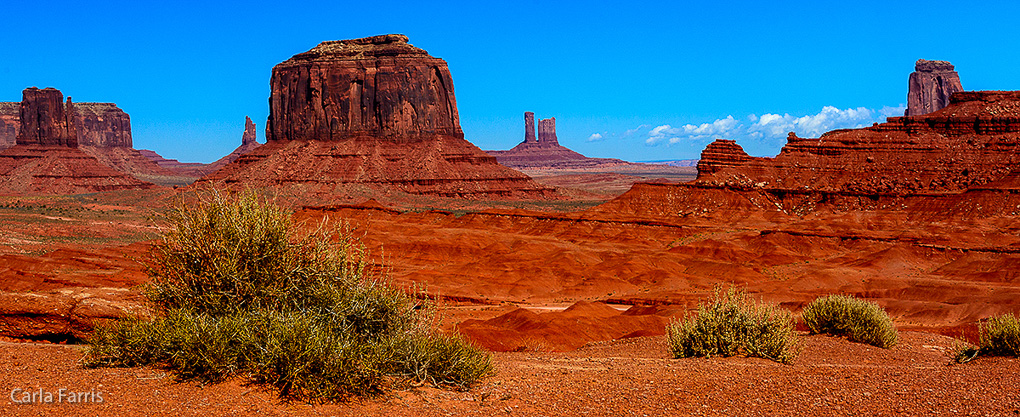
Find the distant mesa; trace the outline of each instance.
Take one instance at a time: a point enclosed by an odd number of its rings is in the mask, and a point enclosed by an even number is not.
[[[22,112],[21,102],[8,102],[0,103],[0,150],[14,146],[16,137],[20,134],[22,125],[27,123],[36,126],[35,119],[57,117],[55,112],[61,112],[65,118],[64,122],[54,128],[54,132],[44,134],[61,143],[76,142],[79,149],[95,158],[104,164],[124,173],[135,176],[157,176],[174,175],[169,171],[165,170],[156,165],[132,148],[132,139],[130,117],[114,103],[71,102],[69,97],[64,110],[58,110],[53,103],[54,98],[63,95],[57,90],[52,88],[40,89],[32,87],[26,90],[27,94],[38,96],[38,99],[31,99],[29,103],[40,103],[38,109],[29,108]],[[24,131],[27,141],[39,142],[37,138],[41,133],[29,129]],[[51,113],[44,114],[39,111]]]
[[[1020,91],[955,92],[946,108],[919,116],[892,117],[885,123],[865,128],[830,131],[819,138],[801,138],[791,133],[781,152],[774,158],[750,158],[734,141],[716,140],[703,151],[697,179],[693,183],[658,187],[641,185],[599,209],[613,211],[627,207],[640,211],[708,215],[714,212],[753,211],[778,215],[800,215],[818,210],[901,210],[918,214],[973,216],[1015,215],[1020,211],[1020,153],[1015,152],[1020,140]],[[671,207],[661,207],[666,200]]]
[[[952,64],[946,61],[931,61],[920,59],[915,64],[915,72],[910,74],[908,89],[908,105],[905,116],[913,116],[927,114],[946,107],[950,102],[950,97],[955,93],[964,91],[958,74]]]
[[[74,104],[69,96],[64,103],[62,92],[53,88],[40,89],[32,87],[23,91],[23,100],[18,106],[18,116],[15,127],[16,133],[15,145],[0,152],[0,193],[9,194],[35,193],[52,194],[64,194],[138,188],[148,188],[154,185],[118,171],[79,149],[82,136],[79,135],[81,118],[77,109],[81,104]],[[10,106],[4,105],[0,109],[10,112]],[[6,117],[5,124],[12,119]]]
[[[26,109],[27,114],[23,117],[20,102],[0,102],[0,148],[14,147],[23,119],[49,118],[58,117],[54,114],[39,113],[48,111],[64,113],[64,107],[71,109],[68,113],[68,118],[53,128],[60,130],[50,135],[59,142],[73,135],[79,145],[97,147],[132,147],[130,117],[114,103],[96,103],[84,102],[68,105],[63,103],[59,111],[52,101],[55,97],[63,95],[58,90],[51,88],[40,89],[33,87],[26,90],[26,93],[38,97],[30,101],[42,107]],[[26,138],[37,137],[41,132],[26,132]],[[69,131],[68,126],[74,126]]]
[[[357,39],[324,42],[275,66],[271,78],[270,114],[266,126],[266,143],[236,159],[201,181],[250,186],[296,186],[307,192],[335,195],[350,187],[372,187],[433,196],[473,198],[542,198],[554,196],[552,189],[539,185],[525,175],[497,164],[495,159],[465,140],[460,126],[452,79],[445,61],[409,44],[406,36],[393,34]]]
[[[556,132],[556,122],[555,117],[538,121],[538,134],[536,139],[534,112],[524,112],[525,130],[524,141],[509,150],[501,151],[497,150],[485,151],[489,154],[495,156],[499,163],[512,168],[523,169],[539,169],[543,168],[566,169],[587,169],[627,165],[631,163],[619,159],[597,158],[589,158],[559,144]]]

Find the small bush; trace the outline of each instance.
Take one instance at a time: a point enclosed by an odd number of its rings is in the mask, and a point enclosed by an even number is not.
[[[845,295],[831,295],[816,299],[803,309],[802,316],[812,334],[827,334],[847,337],[851,341],[864,343],[883,348],[891,348],[897,343],[898,333],[887,313],[877,304]]]
[[[791,312],[769,305],[755,305],[747,301],[745,292],[731,287],[723,294],[720,289],[716,289],[713,302],[709,304],[699,304],[695,317],[670,324],[666,329],[672,355],[676,358],[746,355],[760,357],[783,363],[791,363],[799,353],[799,346],[794,328],[794,323]]]
[[[959,342],[953,350],[954,360],[959,363],[963,363],[973,359],[977,356],[1005,356],[1020,357],[1020,319],[1010,313],[992,317],[978,324],[979,342],[977,347],[964,342]]]
[[[338,241],[321,227],[311,233],[299,234],[286,211],[259,201],[253,193],[230,199],[217,194],[197,207],[181,207],[169,216],[170,228],[150,254],[146,268],[152,280],[145,292],[157,312],[152,320],[126,319],[97,329],[91,337],[86,363],[91,366],[126,366],[159,365],[174,370],[180,379],[216,382],[241,374],[258,383],[276,386],[282,397],[301,399],[338,399],[381,392],[388,384],[406,380],[465,388],[492,371],[491,357],[455,335],[442,335],[435,330],[434,307],[366,274],[366,251],[345,233],[337,233]]]

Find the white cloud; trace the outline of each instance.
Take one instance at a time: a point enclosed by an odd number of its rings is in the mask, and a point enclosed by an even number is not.
[[[709,123],[689,124],[676,128],[666,124],[650,129],[645,140],[646,145],[655,146],[663,143],[672,144],[682,143],[705,144],[715,139],[751,139],[766,145],[782,146],[789,132],[794,132],[801,137],[818,137],[828,131],[844,128],[860,128],[884,122],[886,117],[903,114],[904,106],[895,107],[886,106],[877,111],[863,107],[844,109],[840,109],[833,106],[824,106],[819,113],[800,116],[767,113],[760,116],[753,114],[739,120],[731,116]],[[628,132],[640,130],[641,126]]]
[[[628,137],[633,135],[639,131],[647,128],[651,126],[650,125],[644,124],[641,125],[640,125],[635,128],[626,130],[622,136],[624,137]]]
[[[599,133],[593,133],[593,134],[589,136],[586,140],[586,142],[592,142],[599,141],[603,140],[603,135]]]

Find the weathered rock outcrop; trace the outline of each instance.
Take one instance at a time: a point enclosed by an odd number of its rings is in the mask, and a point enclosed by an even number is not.
[[[76,113],[76,128],[79,144],[84,146],[103,147],[121,147],[132,148],[132,142],[130,116],[113,103],[75,103]]]
[[[19,108],[21,125],[16,140],[18,145],[55,145],[73,147],[77,147],[78,143],[74,120],[74,107],[69,96],[65,105],[61,91],[51,88],[39,89],[35,87],[30,87],[23,91],[23,99]]]
[[[73,104],[74,130],[79,145],[98,147],[132,147],[132,141],[129,115],[112,103],[95,103],[81,102]],[[21,102],[0,102],[0,149],[13,146],[22,123],[20,114]],[[51,88],[47,90],[60,91]]]
[[[175,174],[160,167],[133,149],[129,115],[112,103],[71,103],[69,98],[64,108],[65,118],[64,126],[56,130],[65,129],[73,125],[73,132],[66,132],[65,137],[75,137],[79,149],[97,159],[102,163],[129,175],[156,176],[165,176]],[[0,103],[0,150],[14,146],[22,124],[21,103]],[[60,94],[58,90],[50,88],[30,93],[35,95]],[[40,134],[37,127],[35,135]],[[35,117],[36,123],[39,118]]]
[[[555,117],[547,119],[541,119],[538,123],[538,140],[540,144],[548,147],[559,146],[558,140],[556,133]]]
[[[242,141],[241,146],[249,145],[253,143],[257,143],[256,132],[256,126],[249,116],[245,116],[245,128],[244,132],[242,136]]]
[[[538,142],[536,138],[535,129],[534,112],[524,112],[525,122],[525,136],[524,143],[536,143]]]
[[[888,122],[867,128],[836,130],[815,138],[801,138],[791,135],[779,155],[773,158],[749,158],[728,142],[717,141],[705,149],[697,180],[692,184],[678,186],[690,207],[657,208],[660,212],[683,213],[694,209],[748,207],[800,215],[823,207],[840,210],[861,210],[882,209],[913,210],[944,215],[955,213],[971,216],[1012,214],[1020,211],[1020,173],[1014,171],[1020,162],[1020,91],[986,91],[955,93],[948,107],[930,114],[889,118]],[[725,196],[727,192],[737,193],[741,197]]]
[[[543,119],[538,121],[538,138],[535,137],[535,130],[534,113],[525,111],[525,140],[513,148],[505,151],[485,151],[490,155],[494,156],[499,163],[512,168],[524,169],[533,168],[584,169],[625,165],[630,163],[617,159],[595,158],[589,158],[559,144],[556,134],[555,118]]]
[[[135,188],[147,188],[153,185],[117,171],[79,149],[75,124],[76,107],[69,97],[65,104],[61,91],[52,88],[40,89],[34,87],[24,90],[22,103],[19,107],[21,125],[18,132],[16,145],[0,152],[0,193],[11,193],[15,194],[32,193],[65,194]]]
[[[20,103],[12,102],[0,102],[0,150],[6,149],[15,145],[18,131],[20,126]]]
[[[552,190],[536,183],[525,175],[502,166],[493,158],[463,139],[451,77],[445,61],[409,44],[404,35],[383,35],[357,39],[325,42],[274,67],[271,82],[270,114],[265,132],[268,142],[201,180],[251,186],[287,185],[304,187],[315,193],[342,193],[350,185],[386,187],[412,194],[473,198],[543,198],[552,195]]]
[[[706,147],[701,154],[701,158],[697,163],[697,168],[700,175],[707,175],[717,172],[726,168],[739,165],[754,159],[745,152],[742,147],[733,140],[717,139]]]
[[[964,91],[958,74],[953,65],[945,61],[928,61],[920,58],[915,64],[915,72],[910,74],[909,81],[906,116],[913,116],[927,114],[943,108],[949,104],[952,94]]]
[[[366,38],[323,42],[309,51],[296,55],[273,68],[271,83],[270,115],[267,123],[266,140],[321,140],[334,141],[362,137],[400,142],[427,140],[436,134],[462,138],[451,76],[445,61],[407,43],[408,39],[405,35],[380,35]]]

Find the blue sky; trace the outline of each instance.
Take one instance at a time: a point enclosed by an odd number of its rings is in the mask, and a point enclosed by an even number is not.
[[[958,1],[750,2],[403,2],[156,2],[6,1],[0,23],[0,101],[19,101],[24,87],[57,87],[76,101],[113,101],[131,115],[135,146],[185,161],[212,162],[239,145],[246,114],[256,122],[262,142],[272,66],[323,41],[392,33],[408,34],[411,43],[449,62],[465,137],[483,149],[508,149],[523,140],[523,111],[533,111],[538,118],[556,117],[560,143],[589,156],[642,160],[691,159],[714,137],[736,139],[753,155],[775,155],[792,129],[802,136],[815,136],[829,129],[867,125],[903,111],[908,76],[918,58],[952,61],[966,90],[1020,89],[1020,32],[1015,23],[1019,2],[981,2],[966,6]]]

